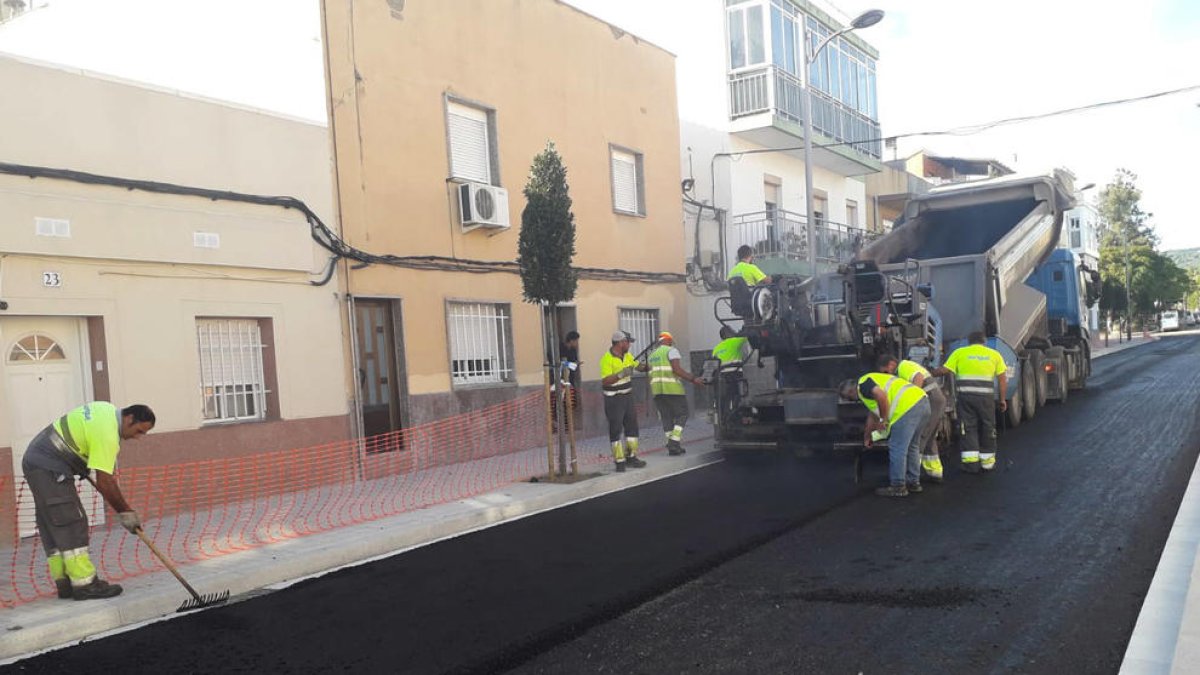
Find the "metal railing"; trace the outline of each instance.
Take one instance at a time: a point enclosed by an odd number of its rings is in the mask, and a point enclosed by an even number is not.
[[[742,243],[751,246],[757,258],[778,258],[803,261],[808,259],[808,241],[805,215],[781,210],[747,213],[734,216],[731,221],[731,238],[735,239],[729,250],[736,250]],[[848,262],[865,246],[880,235],[855,226],[818,219],[815,232],[816,259],[821,262],[832,263]]]
[[[729,74],[731,119],[769,112],[798,124],[803,123],[803,84],[799,78],[773,66]],[[882,147],[879,124],[842,103],[834,100],[818,89],[812,97],[813,125],[815,131],[837,142],[848,143],[859,152],[877,159],[881,157]]]

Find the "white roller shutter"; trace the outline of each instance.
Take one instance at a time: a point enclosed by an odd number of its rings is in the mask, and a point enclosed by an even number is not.
[[[491,183],[491,167],[488,131],[488,115],[486,111],[450,102],[448,106],[448,126],[452,177],[482,183]]]
[[[639,213],[638,181],[637,176],[637,161],[635,156],[629,153],[613,150],[611,156],[612,174],[614,197],[614,207],[617,211],[634,214]]]

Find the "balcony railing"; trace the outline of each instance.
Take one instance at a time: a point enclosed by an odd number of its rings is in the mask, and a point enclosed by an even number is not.
[[[803,124],[803,86],[799,78],[773,66],[729,74],[731,119],[769,112],[798,124]],[[838,142],[850,143],[859,152],[877,159],[881,157],[881,145],[879,124],[826,95],[819,90],[815,90],[812,100],[813,117],[812,122],[815,131]]]
[[[744,244],[751,246],[758,258],[780,258],[790,260],[804,261],[808,259],[808,241],[805,215],[779,210],[741,214],[733,217],[731,224],[732,251]],[[818,219],[815,231],[816,260],[823,263],[839,263],[849,261],[868,243],[880,235],[855,226]]]

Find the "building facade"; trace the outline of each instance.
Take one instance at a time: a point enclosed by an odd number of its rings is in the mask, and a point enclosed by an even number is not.
[[[1098,210],[1092,203],[1082,202],[1077,206],[1065,213],[1060,247],[1071,249],[1088,268],[1099,271],[1100,249],[1100,222]],[[1089,328],[1095,335],[1100,327],[1099,303],[1089,309]]]
[[[672,54],[560,2],[549,0],[514,2],[463,0],[451,3],[323,3],[341,229],[347,243],[372,257],[373,263],[348,265],[354,332],[349,368],[357,373],[363,435],[380,434],[508,400],[543,385],[545,357],[541,308],[523,301],[521,281],[514,268],[525,186],[534,157],[553,142],[566,165],[577,231],[574,264],[581,272],[576,298],[556,316],[559,333],[579,331],[584,387],[598,390],[599,360],[617,326],[636,335],[635,350],[647,345],[659,331],[687,323],[680,230],[678,124]],[[593,421],[603,413],[594,404],[585,416]]]
[[[58,67],[0,56],[0,81],[9,95],[0,100],[0,120],[13,132],[0,135],[0,450],[0,471],[20,473],[20,459],[31,437],[66,410],[92,400],[110,400],[120,406],[142,401],[155,409],[159,421],[152,435],[123,449],[121,467],[171,464],[321,444],[349,438],[347,380],[342,360],[337,278],[325,277],[330,255],[314,244],[304,215],[295,210],[203,194],[187,194],[188,189],[296,196],[326,220],[333,215],[328,137],[326,127]],[[134,180],[170,184],[142,190]]]
[[[814,256],[819,272],[850,258],[869,239],[865,177],[882,169],[875,65],[879,52],[854,32],[831,39],[812,59],[809,55],[828,37],[847,26],[849,19],[834,18],[833,10],[805,0],[703,0],[690,20],[695,34],[694,47],[679,55],[682,164],[691,188],[685,201],[690,283],[694,292],[692,331],[713,343],[718,339],[712,304],[741,245],[750,245],[755,252],[755,261],[766,273],[810,274],[805,188],[805,163],[809,162],[813,179]],[[812,110],[812,158],[804,157],[803,106],[806,63]]]

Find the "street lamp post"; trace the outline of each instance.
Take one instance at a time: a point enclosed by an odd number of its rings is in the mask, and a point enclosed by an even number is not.
[[[1126,308],[1125,312],[1126,326],[1126,341],[1132,341],[1131,302],[1131,272],[1129,255],[1128,234],[1126,226],[1123,222],[1121,225],[1123,238],[1125,274]]]
[[[808,262],[810,275],[816,275],[816,241],[813,192],[812,159],[811,86],[811,66],[823,48],[835,38],[854,30],[873,26],[884,18],[883,10],[872,9],[861,14],[852,20],[850,26],[832,34],[810,51],[809,46],[810,42],[807,25],[804,32],[804,50],[805,60],[802,77],[804,91],[802,116],[803,116],[804,153]]]

